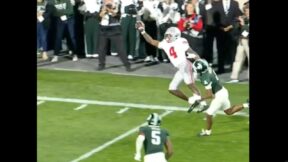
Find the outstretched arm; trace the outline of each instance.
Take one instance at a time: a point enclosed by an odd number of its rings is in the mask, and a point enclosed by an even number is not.
[[[136,23],[136,27],[139,32],[141,32],[141,33],[146,41],[150,44],[158,48],[159,42],[158,40],[154,40],[150,35],[145,32],[145,26],[143,22],[141,21],[137,21]]]

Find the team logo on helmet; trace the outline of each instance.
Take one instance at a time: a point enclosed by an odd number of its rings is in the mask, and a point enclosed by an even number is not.
[[[194,60],[193,67],[197,72],[198,73],[204,73],[208,71],[208,66],[209,66],[207,62],[208,61],[202,60],[204,59],[200,59],[195,61]]]
[[[161,122],[161,120],[160,116],[156,113],[151,113],[148,117],[147,119],[148,125],[159,126],[160,126]]]

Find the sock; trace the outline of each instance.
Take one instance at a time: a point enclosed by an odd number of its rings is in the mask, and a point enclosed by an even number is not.
[[[245,108],[249,108],[249,104],[248,103],[244,103],[243,106]]]

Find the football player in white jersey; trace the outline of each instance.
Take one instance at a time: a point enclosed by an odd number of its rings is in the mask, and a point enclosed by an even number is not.
[[[196,87],[192,67],[192,63],[187,59],[186,52],[187,52],[189,57],[193,59],[199,59],[199,56],[190,48],[188,43],[186,39],[181,37],[181,31],[176,27],[172,27],[168,28],[164,35],[164,39],[161,41],[155,40],[145,32],[145,26],[143,22],[137,20],[136,27],[141,33],[146,41],[152,45],[161,49],[164,50],[171,62],[178,70],[175,74],[174,77],[170,83],[169,88],[169,92],[174,95],[186,101],[190,100],[178,87],[184,79],[185,84],[191,89],[194,94],[193,98],[197,98],[200,97],[200,90]]]

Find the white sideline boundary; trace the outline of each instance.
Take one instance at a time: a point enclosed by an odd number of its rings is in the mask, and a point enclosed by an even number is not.
[[[64,98],[51,97],[43,96],[37,96],[37,100],[47,101],[60,102],[65,102],[72,103],[97,105],[112,106],[127,107],[131,108],[146,109],[166,110],[173,111],[186,111],[188,110],[188,106],[186,107],[170,106],[158,105],[138,104],[134,103],[114,102],[107,101],[89,100],[82,99]],[[233,115],[234,116],[242,116],[249,117],[249,114],[248,114],[244,112],[238,112]],[[217,114],[221,114],[223,115],[226,114],[222,111],[218,111]],[[195,110],[194,110],[192,111],[197,111]]]
[[[138,131],[139,129],[139,127],[147,125],[147,122],[143,123],[132,129],[126,132],[111,140],[96,148],[95,148],[92,150],[82,155],[76,159],[71,161],[72,162],[78,162],[85,159],[98,152],[113,144],[130,135]],[[163,113],[159,116],[163,118],[164,117],[173,112],[174,111],[167,111]]]

